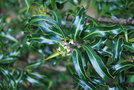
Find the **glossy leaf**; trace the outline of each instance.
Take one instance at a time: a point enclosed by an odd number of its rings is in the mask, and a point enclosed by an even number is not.
[[[25,1],[27,8],[27,13],[29,10],[30,6],[28,0],[25,0]]]
[[[98,40],[96,40],[92,43],[89,45],[93,48],[99,50],[101,47],[102,46],[106,43],[107,39],[102,39],[102,38]]]
[[[33,63],[25,67],[28,68],[32,68],[30,69],[34,68],[36,68],[40,67],[43,63],[44,65],[44,61],[40,61]]]
[[[36,86],[36,84],[42,86],[43,86],[45,85],[41,82],[29,76],[26,78],[28,82],[29,81],[31,83],[35,84]]]
[[[85,19],[85,15],[84,17],[85,13],[85,9],[83,8],[81,8],[78,13],[78,14],[75,19],[73,23],[72,28],[75,32],[74,35],[74,41],[76,41],[76,40],[80,35],[84,28],[85,21],[84,23]]]
[[[106,84],[106,82],[100,78],[92,77],[91,78],[92,82],[95,84],[99,86],[100,85],[105,86]]]
[[[134,52],[134,44],[132,43],[133,44],[129,43],[125,43],[124,46],[124,48],[131,52]]]
[[[122,38],[117,38],[119,39],[115,39],[113,42],[113,58],[114,62],[116,62],[120,59],[122,52],[124,43]]]
[[[72,57],[73,63],[75,70],[77,73],[79,77],[75,77],[76,82],[80,85],[85,89],[89,89],[90,88],[92,90],[96,90],[95,87],[94,85],[93,87],[93,84],[89,82],[91,80],[89,79],[88,78],[86,74],[85,67],[84,69],[85,63],[83,63],[83,59],[84,60],[82,55],[80,51],[77,49],[75,49],[75,50]],[[87,81],[88,80],[88,83]]]
[[[80,51],[76,49],[73,54],[72,59],[75,70],[80,78],[86,79],[87,78],[85,73],[84,66],[82,64],[82,59],[81,52]]]
[[[56,7],[56,0],[50,0],[51,4],[51,6],[54,10]]]
[[[16,88],[16,84],[14,78],[13,77],[8,70],[0,67],[1,72],[5,78],[7,84],[10,89],[15,89]]]
[[[48,33],[46,34],[51,34],[51,33],[61,36],[63,35],[58,32],[53,30],[56,30],[53,26],[47,23],[42,21],[43,22],[35,23],[31,24],[31,25],[39,27],[42,31],[43,32]]]
[[[63,20],[62,19],[61,13],[58,11],[54,11],[50,13],[52,14],[50,15],[54,16],[54,20],[57,21],[58,24],[61,25],[62,25]]]
[[[106,81],[108,81],[112,79],[113,78],[111,74],[110,73],[110,72],[106,66],[103,61],[97,54],[90,46],[83,46],[83,47],[87,54],[91,63],[95,70],[99,75],[99,76],[105,80]]]
[[[62,53],[59,52],[56,52],[52,54],[43,60],[48,60],[58,56]]]
[[[46,78],[46,76],[38,73],[36,72],[32,72],[28,74],[30,74],[30,76],[34,76],[34,77],[42,79]]]
[[[61,34],[62,34],[63,38],[65,38],[65,33],[61,28],[56,21],[48,17],[44,16],[33,16],[31,19],[30,23],[33,24],[38,22],[42,22],[43,21],[51,23],[54,27],[58,29]],[[58,33],[58,32],[57,31],[57,33]]]
[[[112,90],[123,90],[125,89],[118,86],[114,86],[116,87],[110,87],[107,89]]]
[[[84,35],[83,39],[87,39],[97,37],[105,37],[109,35],[111,35],[115,37],[116,36],[122,32],[122,31],[121,27],[116,25],[117,26],[105,27],[99,27],[89,28],[89,30],[85,30],[84,34],[85,32],[85,37]]]
[[[0,90],[25,90],[29,89],[34,90],[56,90],[60,89],[62,90],[66,89],[68,90],[73,89],[84,90],[133,90],[134,74],[133,68],[134,58],[134,25],[129,24],[133,22],[134,0],[22,0],[1,0],[0,3]],[[70,74],[65,70],[65,66],[69,67]],[[74,86],[72,79],[77,83]],[[44,70],[44,67],[49,68]],[[47,64],[45,65],[42,67],[43,64]],[[55,51],[59,51],[58,53]]]
[[[18,85],[21,81],[25,72],[21,71],[19,73],[19,77],[16,79],[15,80]]]
[[[76,4],[76,5],[81,3],[81,0],[70,0],[71,3]]]
[[[31,40],[36,40],[41,43],[50,44],[60,43],[59,42],[58,40],[54,40],[55,38],[56,37],[52,37],[49,39],[48,37],[46,38],[42,36],[38,37],[34,36],[29,39]]]
[[[76,82],[81,86],[85,89],[83,90],[97,90],[95,86],[91,83],[80,79],[75,75],[73,77]]]
[[[6,57],[8,58],[3,58],[1,61],[0,59],[0,63],[4,64],[11,63],[16,61],[16,58],[10,57]]]
[[[107,46],[103,46],[105,47],[101,48],[101,50],[98,50],[98,54],[99,53],[102,55],[106,56],[113,57],[112,49]]]
[[[112,67],[113,72],[111,73],[114,75],[119,73],[129,68],[134,67],[134,63],[130,62],[124,62],[117,64],[113,66]]]
[[[14,37],[9,34],[4,34],[6,33],[2,32],[0,34],[1,37],[4,37],[15,42],[18,42],[18,40],[14,38]]]

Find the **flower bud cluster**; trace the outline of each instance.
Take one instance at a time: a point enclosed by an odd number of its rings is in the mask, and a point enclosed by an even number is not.
[[[65,56],[67,55],[68,56],[72,55],[74,50],[74,47],[80,48],[80,45],[72,40],[65,40],[67,41],[62,41],[60,44],[58,49],[56,49],[60,52],[61,52],[62,55]]]

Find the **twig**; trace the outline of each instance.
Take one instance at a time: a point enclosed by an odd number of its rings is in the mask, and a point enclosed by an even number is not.
[[[95,18],[96,20],[100,22],[111,23],[117,24],[130,25],[134,25],[134,19],[129,18],[127,19],[115,19],[102,17],[97,17],[99,18]]]
[[[49,69],[49,70],[53,70],[59,72],[67,72],[66,68],[62,66],[58,66],[54,67],[49,64],[45,64],[44,66],[43,64],[43,67]]]
[[[134,19],[130,18],[126,19],[121,18],[123,19],[117,19],[119,18],[115,19],[103,17],[98,17],[96,18],[92,18],[95,19],[97,21],[107,23],[119,24],[126,25],[134,25]],[[68,16],[67,19],[71,21],[72,21],[74,17],[72,16]],[[90,22],[92,21],[88,18],[87,17],[87,22],[91,23]]]

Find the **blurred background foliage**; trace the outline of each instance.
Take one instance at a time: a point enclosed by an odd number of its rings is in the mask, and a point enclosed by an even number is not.
[[[72,20],[66,21],[70,15],[71,16],[75,17],[76,13],[77,15],[78,10],[81,6],[87,9],[86,13],[92,20],[91,27],[97,26],[98,24],[104,26],[108,25],[105,23],[99,23],[92,18],[101,17],[106,17],[116,19],[123,19],[134,18],[134,1],[132,0],[0,0],[0,86],[1,90],[58,90],[77,90],[82,89],[78,84],[73,81],[71,74],[66,67],[72,66],[72,62],[70,59],[70,57],[60,56],[50,60],[46,61],[43,59],[49,56],[53,53],[56,52],[56,48],[58,48],[58,44],[53,43],[52,41],[46,40],[45,41],[40,38],[36,39],[31,37],[44,37],[58,39],[58,37],[51,33],[48,35],[41,34],[43,33],[39,28],[31,26],[27,26],[30,18],[34,15],[40,15],[55,18],[58,23],[62,25],[65,29],[66,33],[70,33],[66,29],[68,29],[72,23]],[[134,44],[134,26],[130,25],[126,26],[125,25],[121,25],[123,29],[130,31],[128,36],[125,37],[126,40]],[[129,71],[133,71],[127,76],[127,83],[131,83],[127,86],[130,86],[130,90],[133,90],[134,76],[134,72],[132,67]],[[131,57],[126,58],[133,62],[134,58],[133,53],[127,52]],[[90,65],[90,69],[88,73],[94,73],[94,69]],[[116,90],[116,88],[111,89],[109,90]],[[104,90],[103,88],[99,90]],[[43,30],[46,32],[46,30],[42,29]],[[46,24],[46,26],[50,26]],[[110,26],[111,24],[107,24]],[[57,41],[61,41],[60,39]]]

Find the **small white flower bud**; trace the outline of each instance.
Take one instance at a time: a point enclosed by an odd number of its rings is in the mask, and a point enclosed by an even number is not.
[[[74,44],[73,40],[72,40],[68,43],[73,44]]]
[[[69,47],[65,46],[64,45],[64,49],[67,49]]]
[[[60,46],[57,50],[60,52],[61,50]]]
[[[65,46],[66,46],[69,44],[67,43],[62,44]]]

